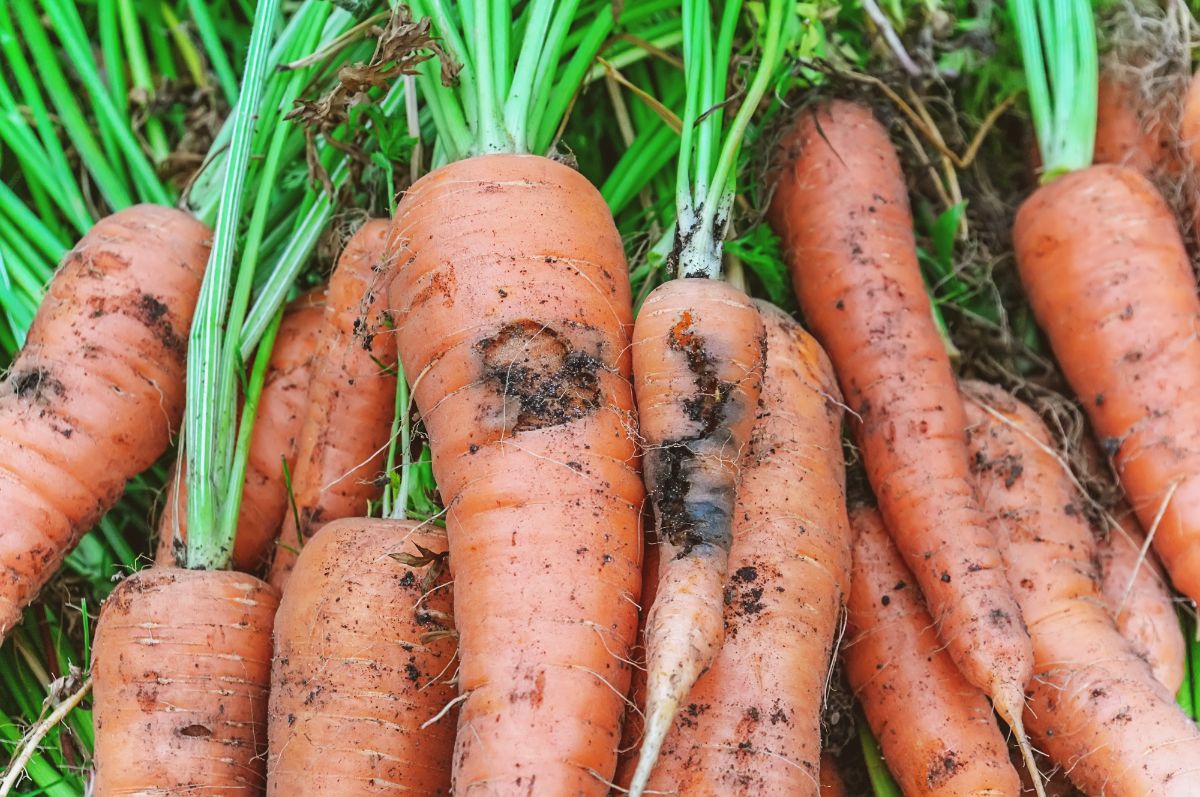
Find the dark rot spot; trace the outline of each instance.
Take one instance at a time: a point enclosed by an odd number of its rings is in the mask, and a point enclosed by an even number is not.
[[[886,594],[881,597],[881,604],[886,607],[886,606],[890,605],[891,599],[889,595]]]
[[[192,724],[177,730],[179,735],[191,738],[211,738],[213,734],[209,727],[199,724]]]

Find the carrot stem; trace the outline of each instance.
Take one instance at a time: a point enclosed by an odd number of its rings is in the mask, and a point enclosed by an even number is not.
[[[860,709],[857,713],[856,720],[856,726],[866,765],[869,780],[871,784],[874,797],[902,797],[902,793],[887,768],[877,743]]]

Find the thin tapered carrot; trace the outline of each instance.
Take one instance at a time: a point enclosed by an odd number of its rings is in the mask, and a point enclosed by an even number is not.
[[[866,107],[837,100],[804,112],[781,146],[782,170],[769,215],[785,246],[798,300],[814,333],[830,354],[850,410],[868,475],[888,529],[920,586],[944,644],[967,680],[988,694],[999,713],[1020,733],[1022,693],[1032,670],[1030,644],[992,539],[972,491],[963,432],[964,415],[948,357],[936,330],[918,264],[907,192],[897,156],[886,131]]]
[[[599,192],[575,171],[547,157],[496,153],[454,162],[423,177],[407,191],[397,209],[389,241],[387,266],[395,277],[390,289],[399,353],[430,441],[433,469],[445,508],[460,656],[459,684],[462,697],[454,770],[454,793],[605,795],[614,770],[636,626],[641,562],[640,516],[644,493],[635,441],[629,336],[632,326],[631,292],[620,238]]]
[[[1120,506],[1116,514],[1117,527],[1109,529],[1107,536],[1097,543],[1102,595],[1122,634],[1130,642],[1136,652],[1148,662],[1156,677],[1173,696],[1178,692],[1186,673],[1186,644],[1169,584],[1153,550],[1142,551],[1145,537],[1127,506]]]
[[[142,204],[100,220],[64,258],[33,321],[27,339],[0,386],[0,502],[7,517],[0,532],[0,564],[6,575],[0,582],[0,639],[20,620],[21,613],[79,539],[121,495],[127,480],[152,464],[164,452],[179,427],[183,407],[186,340],[208,254],[211,230],[180,211]]]
[[[271,627],[278,604],[278,592],[250,575],[231,571],[200,571],[158,567],[138,572],[124,581],[103,605],[93,648],[95,751],[96,768],[93,793],[100,797],[120,795],[255,794],[263,792],[271,656]]]
[[[440,558],[446,551],[445,532],[432,525],[386,519],[347,518],[325,525],[303,549],[282,596],[274,627],[275,652],[269,714],[268,795],[329,794],[411,794],[426,797],[449,794],[455,720],[454,710],[441,712],[454,701],[455,643],[452,627],[449,581]],[[397,557],[408,555],[409,561],[429,559],[420,566],[402,563]]]
[[[854,562],[845,641],[842,651],[848,679],[882,750],[888,769],[908,797],[920,795],[944,797],[986,794],[1015,797],[1020,793],[1020,778],[1009,760],[1007,746],[984,693],[966,681],[940,642],[914,579],[889,536],[877,509],[863,505],[852,509],[850,516],[855,535]]]
[[[821,709],[850,580],[850,531],[846,515],[840,397],[829,361],[816,341],[782,311],[758,301],[767,339],[766,366],[755,423],[737,493],[728,577],[722,591],[725,641],[709,669],[697,680],[676,718],[646,791],[698,797],[704,795],[819,794]]]
[[[1026,723],[1041,749],[1063,768],[1074,784],[1087,794],[1171,796],[1200,794],[1200,730],[1185,716],[1145,661],[1119,631],[1101,596],[1092,534],[1077,507],[1081,500],[1062,462],[1055,454],[1049,431],[1033,411],[997,387],[975,382],[963,383],[970,429],[970,446],[978,491],[1004,556],[1007,572],[1033,640],[1036,672],[1029,686]]]
[[[369,502],[382,493],[381,473],[386,456],[395,399],[396,375],[388,369],[395,358],[395,335],[385,314],[386,295],[377,283],[389,222],[377,219],[366,222],[348,241],[331,276],[300,430],[291,482],[294,506],[286,512],[268,581],[281,590],[287,582],[299,549],[327,522],[366,514]]]
[[[1200,404],[1192,399],[1200,393],[1200,339],[1194,333],[1200,307],[1190,263],[1173,213],[1148,179],[1126,167],[1099,165],[1070,173],[1040,188],[1020,208],[1012,231],[1020,275],[1033,311],[1050,340],[1060,366],[1088,414],[1106,454],[1110,456],[1143,529],[1155,529],[1153,543],[1177,588],[1190,597],[1200,597]],[[1105,219],[1099,228],[1084,224],[1088,219]]]
[[[305,411],[311,366],[324,313],[325,288],[321,287],[299,297],[290,305],[277,334],[253,432],[232,563],[235,569],[260,574],[270,557],[288,506],[284,467],[294,471],[296,444]],[[164,509],[159,521],[156,563],[161,566],[177,566],[186,537],[186,466],[181,459],[165,492]]]

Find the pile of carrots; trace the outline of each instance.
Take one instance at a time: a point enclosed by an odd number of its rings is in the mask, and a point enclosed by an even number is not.
[[[1139,113],[1133,96],[1102,76],[1094,166],[1042,145],[1047,180],[1020,207],[1012,232],[1016,263],[1031,307],[1095,433],[1090,456],[1110,461],[1126,500],[1097,517],[1044,418],[1001,386],[959,379],[936,324],[918,260],[908,188],[888,129],[868,106],[838,98],[803,104],[771,151],[773,192],[765,219],[782,241],[802,322],[719,275],[730,201],[706,216],[700,175],[679,208],[673,275],[636,308],[622,241],[603,197],[577,170],[543,152],[537,126],[519,121],[529,52],[553,59],[556,30],[548,10],[507,82],[494,86],[477,50],[440,16],[435,29],[464,59],[461,140],[445,137],[442,163],[403,192],[391,218],[367,219],[346,242],[327,284],[296,294],[260,345],[261,370],[242,398],[253,411],[228,567],[196,566],[188,536],[195,479],[181,456],[166,493],[154,566],[125,579],[103,606],[93,648],[96,795],[826,795],[845,794],[836,758],[822,750],[822,714],[835,668],[842,669],[894,782],[905,795],[1200,795],[1200,729],[1175,703],[1186,655],[1174,592],[1200,600],[1200,298],[1185,241],[1196,225],[1167,204],[1155,183],[1200,167],[1190,133],[1200,119],[1200,87],[1178,100],[1181,118]],[[103,219],[66,256],[0,389],[0,637],[8,634],[78,540],[179,435],[213,231],[180,210],[142,204]],[[419,418],[444,512],[423,521],[407,516],[413,425]],[[715,35],[718,70],[731,12],[688,0],[681,23]],[[745,113],[716,119],[715,137],[739,138],[763,91],[750,87]],[[768,53],[785,31],[782,0],[762,11]],[[683,139],[713,114],[689,93]],[[847,478],[843,434],[858,448],[864,479]],[[718,169],[709,202],[735,180]]]

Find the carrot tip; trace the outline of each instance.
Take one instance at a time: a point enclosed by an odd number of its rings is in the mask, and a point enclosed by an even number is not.
[[[1024,694],[1015,684],[1006,684],[996,688],[993,697],[993,706],[1002,719],[1007,723],[1015,735],[1017,743],[1035,791],[1037,797],[1047,797],[1040,772],[1033,755],[1033,751],[1023,725]]]
[[[680,695],[671,695],[658,702],[647,714],[644,729],[644,735],[640,750],[638,763],[631,780],[628,793],[630,797],[641,797],[645,791],[667,735],[670,730],[681,699]]]

